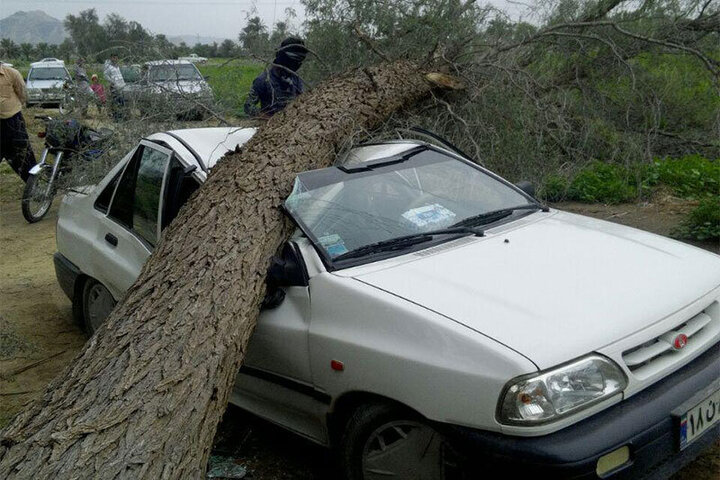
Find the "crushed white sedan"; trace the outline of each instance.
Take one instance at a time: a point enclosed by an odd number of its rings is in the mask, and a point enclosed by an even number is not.
[[[331,167],[299,174],[284,207],[298,227],[268,270],[269,291],[230,402],[317,443],[337,448],[345,479],[386,479],[518,478],[523,473],[536,478],[666,478],[718,438],[720,426],[720,256],[647,232],[547,208],[521,189],[446,147],[405,140],[357,146]],[[77,318],[92,333],[136,278],[164,229],[220,157],[252,137],[253,129],[212,128],[162,132],[143,140],[95,187],[67,194],[59,211],[55,263],[58,281],[73,303]]]

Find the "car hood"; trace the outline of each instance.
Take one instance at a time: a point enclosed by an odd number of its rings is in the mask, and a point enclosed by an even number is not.
[[[194,94],[203,93],[208,90],[207,83],[200,81],[170,81],[168,82],[159,82],[153,83],[153,90],[158,93],[164,92],[168,92],[188,94]]]
[[[64,80],[30,80],[27,84],[27,89],[50,89],[55,88],[57,89],[62,88],[65,82]]]
[[[406,255],[394,263],[377,262],[374,269],[360,267],[350,274],[358,280],[436,312],[500,342],[527,357],[542,370],[601,348],[660,320],[704,295],[720,284],[720,257],[670,239],[620,225],[562,212],[534,213],[535,221],[521,220],[490,231],[485,237],[474,240],[464,239],[457,248],[437,248]]]

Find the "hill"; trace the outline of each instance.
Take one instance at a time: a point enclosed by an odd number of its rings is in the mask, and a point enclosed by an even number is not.
[[[44,11],[37,10],[35,11],[18,11],[7,17],[0,20],[0,38],[6,38],[12,40],[17,44],[24,43],[38,44],[36,43],[60,44],[67,36],[62,21],[48,15]]]

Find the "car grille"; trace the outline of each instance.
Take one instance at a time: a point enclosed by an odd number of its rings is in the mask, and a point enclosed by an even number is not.
[[[716,301],[701,312],[669,331],[651,340],[623,352],[622,357],[625,364],[630,372],[640,379],[648,377],[657,371],[666,367],[687,357],[709,345],[716,336],[720,327],[720,307]]]

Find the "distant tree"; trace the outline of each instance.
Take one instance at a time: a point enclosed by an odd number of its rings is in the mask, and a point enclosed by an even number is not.
[[[35,52],[36,56],[40,58],[49,57],[55,57],[57,52],[57,46],[49,44],[42,42],[35,45]]]
[[[20,47],[20,53],[23,59],[28,60],[33,60],[34,55],[35,53],[35,49],[33,45],[29,43],[21,43],[19,47]]]
[[[236,45],[232,40],[227,39],[222,42],[222,44],[218,47],[217,56],[226,58],[231,57],[235,55]]]
[[[4,38],[0,40],[0,59],[6,60],[9,59],[14,59],[19,57],[21,52],[19,46],[11,39]]]
[[[281,44],[282,40],[290,36],[289,26],[287,22],[281,21],[276,23],[269,40],[271,48],[276,48]]]
[[[176,50],[176,55],[174,56],[186,56],[190,53],[190,49],[188,45],[183,41],[176,47],[175,52]]]
[[[162,34],[159,34],[155,36],[153,43],[155,51],[162,57],[170,57],[174,56],[175,46],[168,40],[166,36]]]
[[[269,38],[266,27],[262,22],[261,18],[257,16],[248,19],[246,26],[242,30],[239,36],[239,41],[245,51],[257,56],[263,56],[267,54],[270,49],[269,46]]]
[[[63,59],[68,62],[70,61],[72,54],[75,48],[71,39],[67,37],[56,49],[56,57]]]
[[[90,56],[107,48],[107,39],[106,30],[101,26],[95,9],[89,9],[80,12],[77,16],[71,15],[67,15],[64,21],[64,26],[69,33],[76,50],[79,55],[84,56]]]

